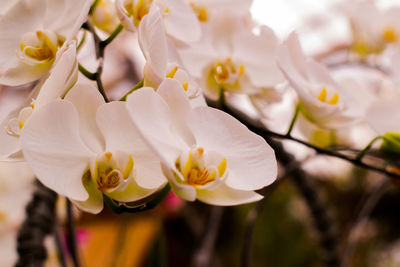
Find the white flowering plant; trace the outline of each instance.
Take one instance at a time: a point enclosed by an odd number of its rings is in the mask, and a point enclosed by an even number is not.
[[[0,118],[0,161],[7,165],[22,161],[38,182],[36,196],[31,203],[49,203],[59,196],[67,199],[68,216],[71,223],[71,203],[81,211],[94,214],[102,213],[105,205],[116,213],[135,213],[155,208],[170,191],[185,202],[199,201],[212,206],[232,206],[266,201],[262,197],[290,175],[302,180],[309,175],[306,164],[310,158],[320,156],[340,159],[357,167],[385,176],[384,182],[400,180],[400,129],[398,125],[400,96],[396,60],[400,54],[400,9],[396,7],[382,10],[370,1],[349,5],[345,13],[353,35],[341,49],[327,49],[321,53],[307,53],[301,41],[301,31],[290,33],[282,40],[269,26],[259,24],[250,14],[252,0],[6,0],[0,12],[0,85],[3,91],[26,91],[28,96],[12,109],[1,110],[5,115]],[[29,247],[30,236],[25,234],[27,228],[34,227],[36,215],[28,210],[27,217],[19,232],[18,244],[19,258],[17,266],[42,263],[43,259],[35,254],[36,241]],[[355,65],[379,73],[379,80],[340,72],[338,66],[346,67]],[[0,91],[0,105],[13,101]],[[76,251],[72,248],[71,255],[77,267]],[[54,218],[54,202],[47,211]],[[312,213],[315,205],[308,199]],[[335,254],[331,260],[339,264]]]

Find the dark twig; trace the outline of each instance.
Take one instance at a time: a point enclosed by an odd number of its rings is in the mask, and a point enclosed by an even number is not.
[[[109,102],[109,100],[105,92],[101,77],[103,71],[104,59],[104,51],[106,46],[102,42],[100,38],[97,34],[94,28],[91,24],[91,23],[86,21],[85,26],[92,34],[94,40],[96,57],[98,61],[98,66],[96,72],[94,73],[97,86],[99,91],[102,95],[105,101],[105,102]]]
[[[266,139],[271,139],[271,137],[284,140],[289,140],[301,144],[314,150],[318,153],[324,155],[339,158],[349,162],[356,166],[377,172],[388,176],[392,178],[400,181],[400,173],[390,171],[385,168],[381,168],[376,166],[370,165],[364,162],[356,157],[348,156],[336,151],[319,147],[297,138],[284,134],[280,134],[270,130],[263,126],[260,121],[255,121],[249,118],[243,118],[246,116],[243,114],[238,114],[238,112],[234,112],[229,108],[224,107],[222,110],[234,116],[245,125],[253,132],[257,134]]]
[[[210,214],[207,223],[204,228],[204,234],[199,246],[194,253],[192,259],[192,266],[197,267],[207,267],[211,265],[211,260],[213,259],[213,255],[216,241],[220,224],[223,212],[223,207],[213,206],[210,209]]]
[[[67,243],[68,249],[70,253],[75,267],[79,267],[80,266],[78,249],[78,245],[76,235],[75,225],[73,212],[72,209],[72,204],[68,199],[67,202],[66,210],[67,216]]]
[[[66,251],[62,241],[61,235],[59,229],[59,225],[57,220],[57,216],[55,216],[54,229],[54,233],[53,233],[58,255],[59,260],[61,267],[67,267],[66,259],[65,255],[65,251]]]
[[[27,215],[25,220],[18,231],[17,242],[17,250],[19,257],[15,267],[24,267],[28,266],[41,267],[48,256],[44,244],[45,237],[54,231],[55,205],[57,197],[57,194],[43,186],[40,182],[36,182],[32,200],[27,204],[26,211]]]
[[[348,234],[347,243],[341,261],[341,266],[344,267],[348,266],[357,246],[359,240],[358,238],[352,241],[353,234],[359,227],[370,215],[378,202],[388,189],[390,184],[385,178],[383,181],[374,188],[362,202],[361,208],[357,213],[357,217],[351,227]]]

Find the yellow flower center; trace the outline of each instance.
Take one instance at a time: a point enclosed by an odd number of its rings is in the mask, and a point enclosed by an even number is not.
[[[240,78],[244,75],[245,70],[245,66],[242,64],[238,66],[233,63],[231,58],[228,58],[224,61],[217,61],[215,65],[212,68],[210,73],[212,78],[214,78],[215,82],[218,84],[224,84],[233,86],[237,86],[238,83]]]
[[[95,26],[104,31],[109,33],[113,31],[114,29],[118,24],[118,19],[116,16],[115,10],[113,6],[114,4],[109,0],[99,0],[94,10],[93,14],[91,14],[91,18]]]
[[[394,28],[395,27],[389,26],[384,29],[382,37],[386,42],[391,43],[396,42],[398,40],[398,36]]]
[[[19,52],[22,57],[33,60],[35,62],[39,61],[40,62],[45,62],[53,60],[55,58],[58,48],[61,47],[64,41],[60,38],[53,32],[39,30],[34,33],[28,33],[24,35],[23,39],[20,44],[20,50]]]
[[[175,165],[176,169],[180,172],[184,180],[183,182],[189,185],[196,186],[203,186],[223,177],[226,172],[227,162],[225,158],[218,155],[219,160],[215,162],[208,162],[207,157],[210,157],[205,153],[203,148],[200,147],[195,149],[190,150],[188,154],[183,155],[176,160]]]
[[[179,68],[178,66],[174,66],[166,75],[166,78],[175,78],[175,76]],[[189,87],[189,82],[182,82],[181,84],[185,91],[187,92]]]
[[[98,190],[106,193],[111,192],[117,189],[125,181],[132,175],[134,167],[134,163],[133,159],[130,154],[124,167],[120,169],[118,165],[116,159],[111,152],[106,152],[99,156],[95,162],[94,171],[93,169],[92,178],[97,185]]]
[[[137,27],[141,21],[144,16],[148,14],[153,0],[139,0],[135,6],[133,3],[133,1],[129,1],[129,2],[125,4],[125,8],[127,11],[129,16],[133,14],[133,18],[135,26]]]
[[[339,96],[336,92],[328,102],[327,99],[327,91],[325,87],[321,90],[321,91],[317,98],[318,98],[318,100],[324,103],[326,103],[330,105],[336,105],[338,103],[339,99]]]
[[[206,6],[201,6],[194,4],[196,3],[190,2],[190,4],[192,8],[197,16],[199,21],[202,22],[207,22],[208,20],[208,12]]]

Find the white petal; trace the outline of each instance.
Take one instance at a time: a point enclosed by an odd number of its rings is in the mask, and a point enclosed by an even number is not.
[[[122,151],[132,155],[134,162],[134,167],[136,175],[136,179],[135,180],[139,186],[145,189],[156,189],[166,184],[166,180],[161,171],[159,158],[149,149],[134,125],[126,107],[126,102],[112,102],[101,106],[97,112],[97,123],[103,135],[106,142],[106,151]]]
[[[260,87],[271,87],[283,81],[283,76],[279,69],[275,59],[276,59],[276,55],[278,46],[278,40],[273,31],[265,26],[264,25],[261,29],[260,35],[257,36],[249,31],[243,31],[235,35],[233,42],[234,42],[234,53],[233,57],[245,65],[245,72],[250,78],[253,85]]]
[[[73,84],[77,78],[76,72],[77,68],[76,53],[76,43],[72,42],[71,44],[64,47],[58,51],[56,60],[50,73],[48,78],[44,83],[36,99],[35,103],[36,107],[42,105],[50,101],[58,98],[64,96],[66,92]]]
[[[179,52],[184,65],[190,74],[192,76],[196,78],[202,78],[203,76],[204,69],[209,66],[215,64],[219,57],[220,56],[215,49],[212,44],[209,40],[209,38],[212,38],[210,32],[206,31],[203,35],[201,41],[191,44],[189,48],[180,49]]]
[[[99,153],[104,151],[105,145],[104,139],[97,125],[96,120],[96,114],[99,107],[105,103],[104,99],[95,87],[91,85],[87,84],[76,84],[69,92],[64,99],[73,103],[77,111],[78,111],[80,123],[79,128],[82,139],[86,145],[95,153]]]
[[[168,50],[164,27],[160,13],[160,12],[157,6],[152,5],[149,13],[142,20],[139,26],[139,43],[142,51],[147,61],[155,75],[159,76],[160,78],[164,78],[166,74],[167,62],[167,58]]]
[[[82,176],[89,165],[89,159],[93,155],[84,145],[79,135],[79,116],[74,106],[69,102],[60,100],[56,100],[42,107],[35,111],[25,125],[20,138],[21,142],[21,146],[26,160],[39,180],[46,186],[60,194],[75,200],[82,201],[88,200],[88,195],[82,183]]]
[[[17,54],[14,53],[19,48],[19,44],[24,33],[34,31],[41,28],[42,26],[44,14],[46,10],[45,5],[45,0],[20,0],[13,7],[9,9],[7,13],[0,17],[0,65],[2,66]]]
[[[264,197],[252,191],[247,191],[237,190],[230,188],[223,184],[215,190],[197,190],[197,199],[201,201],[211,205],[224,206],[230,206],[243,204],[250,203],[261,200]]]
[[[133,179],[123,191],[119,191],[117,190],[110,193],[107,193],[108,196],[113,199],[122,202],[133,202],[138,201],[153,194],[156,190],[157,189],[145,189],[140,187],[135,181]],[[166,184],[165,181],[164,184]]]
[[[48,72],[52,65],[52,61],[47,62],[33,66],[20,62],[15,66],[5,69],[3,74],[0,69],[0,84],[11,86],[15,86],[23,84],[34,81],[40,78]]]
[[[91,5],[93,1],[91,0],[63,0],[66,2],[65,9],[63,15],[59,14],[56,21],[51,25],[51,29],[52,29],[60,35],[66,38],[67,41],[71,40],[75,37],[79,30],[81,26],[87,19],[87,15],[89,11]]]
[[[133,19],[132,19],[127,16],[127,12],[123,4],[124,1],[122,0],[116,0],[115,3],[115,7],[116,13],[121,22],[122,25],[128,30],[133,32],[136,29],[133,23]]]
[[[84,182],[84,186],[87,191],[89,195],[89,198],[85,201],[76,201],[72,199],[71,200],[78,208],[86,212],[93,213],[91,214],[96,214],[100,213],[103,209],[103,200],[102,193],[98,190],[96,185],[95,184],[92,180],[88,180],[86,184]]]
[[[165,79],[161,84],[157,91],[163,98],[168,105],[171,113],[171,117],[176,133],[184,140],[186,144],[190,147],[195,144],[195,141],[193,135],[186,125],[186,116],[190,113],[191,107],[188,97],[184,90],[182,86],[177,80],[173,79]]]
[[[196,199],[196,189],[192,186],[183,184],[178,182],[175,177],[173,173],[173,169],[175,169],[175,166],[171,167],[164,164],[161,164],[164,174],[168,179],[170,183],[171,188],[176,195],[181,198],[187,201],[195,201]]]
[[[152,150],[157,154],[161,161],[165,163],[169,166],[174,166],[176,160],[180,154],[186,147],[182,140],[172,131],[173,124],[171,112],[168,106],[161,96],[151,88],[142,88],[134,92],[128,97],[127,103],[127,107],[131,117],[140,134]]]
[[[161,9],[161,12],[164,12],[164,20],[165,25],[167,33],[171,36],[185,43],[195,42],[200,39],[201,35],[201,31],[200,24],[193,10],[185,1],[177,0],[161,0],[157,2]],[[165,13],[166,8],[169,11]]]
[[[227,159],[227,164],[228,176],[226,179],[226,184],[234,189],[243,190],[254,190],[262,188],[270,184],[276,179],[277,173],[277,164],[274,153],[271,147],[266,143],[264,139],[248,130],[246,127],[233,117],[219,110],[208,107],[198,107],[193,110],[187,123],[195,136],[197,145],[207,150],[212,150],[218,152]]]
[[[289,81],[295,89],[300,88],[306,83],[307,75],[307,63],[305,55],[304,55],[299,41],[296,33],[292,33],[283,44],[279,47],[278,52],[278,56],[277,60],[278,64],[285,76]]]

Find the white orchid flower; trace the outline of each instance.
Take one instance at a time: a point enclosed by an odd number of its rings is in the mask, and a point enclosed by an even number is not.
[[[34,113],[24,127],[21,134],[21,145],[26,160],[39,180],[45,185],[59,194],[68,197],[82,210],[93,213],[99,213],[103,208],[103,193],[112,199],[121,202],[136,202],[152,194],[161,188],[166,182],[161,171],[158,158],[149,150],[136,131],[127,111],[124,102],[105,103],[100,93],[93,86],[84,84],[77,84],[70,91],[63,100],[55,100],[40,108]]]
[[[143,88],[133,93],[128,97],[127,106],[133,120],[143,137],[160,158],[162,167],[165,175],[168,179],[173,190],[179,197],[189,201],[199,200],[203,202],[215,205],[234,205],[252,202],[259,200],[263,197],[253,191],[264,187],[270,184],[275,180],[277,173],[277,165],[273,150],[269,146],[262,138],[249,131],[246,127],[229,115],[221,111],[205,106],[192,108],[178,81],[171,79],[163,81],[156,93],[152,88]]]
[[[10,160],[21,160],[23,156],[20,152],[20,132],[34,111],[38,108],[55,99],[63,97],[74,84],[78,77],[78,65],[76,57],[76,41],[72,41],[67,45],[63,46],[57,53],[56,59],[53,67],[47,77],[35,87],[26,102],[20,107],[13,111],[4,119],[0,125],[0,158]]]
[[[129,30],[134,31],[139,25],[143,18],[149,13],[152,6],[157,6],[164,23],[167,34],[176,40],[185,43],[197,41],[201,36],[201,29],[195,13],[189,5],[182,0],[117,0],[116,3],[117,12],[123,25]]]
[[[249,27],[240,27],[235,30],[231,29],[232,25],[224,20],[227,14],[221,14],[217,19],[209,22],[204,28],[203,38],[200,42],[194,43],[188,48],[184,48],[179,50],[180,55],[185,66],[188,70],[190,75],[194,77],[202,88],[205,95],[213,99],[217,99],[221,88],[225,90],[239,93],[254,94],[259,93],[265,89],[271,88],[283,81],[283,77],[277,65],[275,60],[278,44],[278,40],[272,30],[264,26],[260,27],[260,33],[255,35]]]
[[[92,14],[90,15],[90,19],[96,27],[107,33],[112,33],[119,24],[120,21],[117,15],[117,14],[114,1],[110,0],[99,0],[96,5],[94,9]]]
[[[162,81],[168,78],[175,79],[179,81],[187,94],[192,99],[199,99],[195,102],[206,104],[201,94],[200,89],[193,79],[188,74],[186,70],[182,67],[182,63],[178,53],[174,45],[169,40],[166,35],[160,12],[158,7],[154,5],[151,9],[148,16],[144,17],[139,27],[139,43],[146,61],[144,69],[144,86],[152,87],[157,90]]]
[[[91,2],[90,0],[19,0],[3,14],[0,17],[0,84],[7,85],[19,85],[39,79],[47,73],[54,62],[57,52],[64,43],[74,38],[82,24],[86,19]]]
[[[399,42],[400,40],[400,7],[394,7],[384,10],[380,10],[376,5],[374,1],[360,1],[351,4],[348,10],[349,19],[353,34],[353,50],[357,53],[364,57],[370,54],[379,53],[384,50],[387,44]]]
[[[296,34],[292,33],[288,38],[281,46],[278,53],[278,63],[282,71],[292,87],[296,90],[299,98],[300,112],[309,120],[323,128],[334,129],[348,124],[353,123],[361,118],[362,112],[357,103],[330,75],[327,69],[323,66],[310,58],[306,58],[302,51],[300,43]]]

